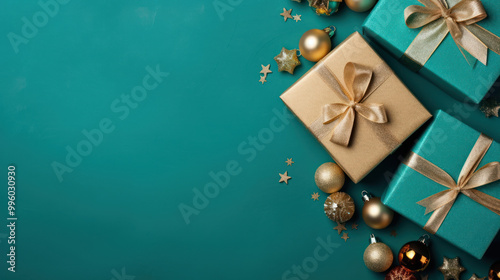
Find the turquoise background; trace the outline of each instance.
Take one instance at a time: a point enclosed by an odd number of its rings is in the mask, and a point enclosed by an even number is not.
[[[320,202],[309,199],[318,190],[314,183],[314,172],[319,165],[331,159],[297,119],[275,123],[276,132],[269,135],[270,122],[276,119],[275,111],[288,112],[278,96],[314,64],[303,59],[295,74],[279,73],[273,59],[283,47],[296,49],[300,37],[306,30],[334,25],[339,29],[333,44],[338,44],[354,31],[359,31],[367,13],[354,13],[342,4],[339,13],[329,17],[319,17],[304,3],[281,1],[219,0],[232,8],[219,16],[212,1],[68,1],[24,44],[20,44],[17,55],[7,37],[10,31],[22,36],[23,16],[32,22],[33,16],[42,9],[36,1],[22,2],[7,0],[0,3],[1,23],[0,124],[0,153],[5,183],[0,198],[1,220],[7,225],[7,166],[15,163],[17,184],[16,273],[7,272],[7,227],[0,226],[0,279],[136,279],[302,279],[296,276],[283,275],[295,265],[310,262],[320,238],[336,244],[326,259],[307,275],[309,279],[383,279],[384,275],[371,272],[364,267],[362,255],[372,231],[396,253],[405,242],[417,239],[425,231],[398,215],[391,226],[383,230],[371,230],[362,222],[360,192],[364,189],[381,196],[398,164],[398,157],[418,139],[417,134],[357,185],[347,182],[343,190],[352,195],[358,207],[353,221],[359,223],[359,230],[347,229],[350,237],[345,243],[333,228],[335,224],[325,217],[322,206],[327,194],[321,193]],[[476,107],[459,103],[416,74],[412,72],[375,46],[380,54],[429,110],[442,109],[500,141],[499,118],[486,119]],[[484,278],[490,264],[499,257],[500,240],[496,239],[483,260],[478,260],[435,236],[431,247],[433,259],[428,271],[431,280],[443,278],[437,270],[444,256],[459,257],[467,270],[461,279],[468,279],[473,272]],[[101,142],[59,181],[52,168],[54,161],[64,164],[68,146],[73,149],[86,138],[81,131],[96,129],[107,117],[115,129],[104,135]],[[180,204],[193,206],[194,190],[201,190],[213,180],[208,173],[225,170],[227,163],[239,164],[229,183],[186,223],[179,209]],[[146,66],[157,67],[170,74],[134,108],[124,118],[125,111],[113,112],[111,104],[122,106],[121,95],[129,95],[148,73]],[[279,16],[284,6],[303,16],[301,22],[285,21]],[[272,72],[264,85],[258,83],[261,64],[271,64]],[[278,183],[279,174],[286,170],[292,178],[287,185]],[[251,146],[252,137],[258,137],[260,133],[267,143]],[[296,164],[286,167],[286,157],[292,157]],[[389,236],[392,229],[397,231],[397,237]]]
[[[437,112],[433,121],[417,143],[412,149],[413,152],[434,164],[449,174],[457,181],[463,166],[480,135],[481,134],[442,111]],[[436,234],[478,258],[481,258],[500,229],[500,216],[466,196],[461,194],[457,199]],[[401,164],[389,186],[383,196],[382,201],[397,212],[424,227],[432,214],[423,215],[426,209],[416,202],[431,196],[446,189],[444,186],[433,181],[404,164]],[[479,168],[491,162],[497,161],[500,150],[500,144],[493,142],[479,164]],[[500,197],[500,181],[476,188],[476,189],[493,197]]]

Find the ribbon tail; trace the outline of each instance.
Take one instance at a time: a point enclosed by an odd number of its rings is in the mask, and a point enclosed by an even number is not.
[[[449,31],[444,19],[438,19],[424,26],[406,50],[402,58],[412,69],[416,69],[421,67],[425,64],[448,34]]]
[[[435,234],[438,230],[448,214],[452,207],[455,201],[456,200],[453,200],[435,211],[434,212],[431,216],[427,222],[424,227],[425,230],[432,234]]]
[[[473,34],[483,43],[491,50],[497,54],[500,55],[500,37],[494,34],[482,27],[476,24],[472,24],[465,27],[469,31]]]
[[[478,190],[472,189],[468,190],[463,190],[462,193],[468,196],[468,197],[482,205],[498,215],[500,215],[500,199],[498,199],[494,197],[484,193]]]
[[[426,208],[425,215],[434,211],[455,200],[457,197],[459,193],[456,191],[449,189],[448,190],[442,191],[438,193],[417,202],[417,204],[418,204]]]
[[[333,133],[331,137],[330,141],[336,144],[344,146],[348,146],[352,132],[355,118],[354,110],[350,107],[338,122],[333,129]]]
[[[485,65],[487,64],[488,47],[462,24],[459,24],[458,27],[460,32],[451,32],[452,37],[462,53],[468,62],[468,63],[472,65],[470,61],[470,57],[468,58],[465,54],[464,50],[469,54],[479,61]],[[461,32],[460,36],[454,35]]]

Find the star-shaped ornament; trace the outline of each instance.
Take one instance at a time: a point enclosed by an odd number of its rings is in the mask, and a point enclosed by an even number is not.
[[[454,279],[455,280],[460,280],[460,275],[463,271],[467,270],[465,268],[460,265],[459,258],[457,257],[450,259],[444,257],[443,263],[444,264],[437,269],[444,275],[444,280]]]
[[[289,74],[293,74],[295,67],[301,64],[298,58],[296,49],[292,50],[289,50],[283,47],[279,55],[274,58],[278,65],[278,69],[280,72],[285,71],[291,73]]]
[[[293,16],[293,20],[297,21],[295,22],[301,21],[301,15],[295,14],[297,15]]]
[[[292,158],[287,158],[286,162],[287,164],[287,166],[291,166],[294,162],[293,160],[292,162]]]
[[[288,184],[288,180],[292,178],[289,176],[288,175],[286,170],[284,174],[279,173],[280,178],[279,183],[284,182],[287,184]]]
[[[485,280],[486,278],[487,277],[480,278],[475,274],[473,274],[469,280]]]
[[[315,194],[314,192],[311,196],[311,199],[315,200],[319,200],[319,196],[320,196],[317,191]]]
[[[488,118],[492,116],[499,117],[500,107],[500,101],[493,98],[489,98],[484,100],[480,103],[480,109],[485,115]]]
[[[390,234],[391,236],[396,237],[397,236],[397,232],[394,230],[392,230]]]
[[[348,238],[349,239],[348,233],[346,232],[344,232],[341,238],[345,240],[346,243]]]
[[[284,21],[286,22],[288,18],[290,19],[294,19],[293,18],[291,15],[292,9],[288,10],[285,9],[287,8],[283,8],[283,13],[279,14],[284,17]]]
[[[260,81],[263,85],[266,81],[267,83],[266,77],[264,76],[260,76],[259,83]]]
[[[357,230],[358,228],[358,224],[354,223],[351,225],[351,229],[353,229]]]
[[[262,69],[260,72],[260,74],[264,74],[264,78],[265,76],[266,78],[268,73],[272,73],[272,71],[270,69],[270,64],[266,65],[268,66],[261,65]]]
[[[335,227],[333,228],[336,230],[337,230],[339,235],[341,234],[343,230],[347,230],[345,226],[346,225],[338,222],[336,223],[339,224]]]

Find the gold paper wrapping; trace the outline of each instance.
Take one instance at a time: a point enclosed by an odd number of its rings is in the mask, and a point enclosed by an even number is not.
[[[358,32],[355,32],[313,67],[302,77],[286,91],[281,95],[281,99],[311,132],[325,148],[336,162],[356,184],[363,178],[427,120],[432,116],[392,72],[382,59],[378,56]],[[331,128],[328,133],[318,133],[316,126],[322,118],[324,105],[335,103],[345,103],[340,94],[335,92],[325,82],[319,73],[327,67],[344,87],[344,67],[350,62],[365,66],[374,69],[374,79],[376,79],[377,69],[389,69],[390,75],[366,98],[364,102],[383,104],[387,115],[388,123],[374,123],[356,114],[350,142],[347,146],[336,144],[330,141],[333,132]],[[327,126],[334,127],[337,120]]]

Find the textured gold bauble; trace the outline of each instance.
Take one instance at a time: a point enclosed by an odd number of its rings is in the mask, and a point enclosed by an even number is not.
[[[367,11],[373,7],[376,4],[377,0],[345,0],[346,5],[352,10],[356,12],[363,12]]]
[[[351,196],[346,193],[342,192],[337,192],[330,195],[326,200],[324,206],[324,211],[328,218],[336,222],[341,223],[346,222],[351,219],[355,211],[355,205],[353,200]]]
[[[331,49],[331,40],[329,36],[325,31],[318,29],[311,29],[303,34],[299,42],[299,47],[301,55],[308,60],[314,62],[318,61],[329,53]]]
[[[376,229],[381,229],[385,228],[390,225],[393,219],[394,213],[391,209],[384,205],[378,197],[372,197],[367,201],[365,201],[362,211],[362,216],[366,224],[370,227]]]
[[[393,260],[393,254],[391,250],[387,245],[383,243],[377,242],[378,243],[373,243],[368,246],[365,250],[363,257],[364,262],[368,269],[377,272],[381,272],[385,271],[391,267]]]
[[[398,256],[398,260],[401,265],[413,272],[417,272],[422,271],[426,269],[430,261],[430,252],[428,246],[424,243],[420,241],[411,241],[402,246],[399,252]]]
[[[345,180],[345,176],[343,170],[336,164],[332,162],[328,162],[323,164],[316,170],[315,175],[315,182],[319,189],[326,193],[332,193],[336,192],[340,190],[344,184]]]
[[[498,261],[494,263],[490,268],[488,276],[488,280],[500,280],[500,261]]]

